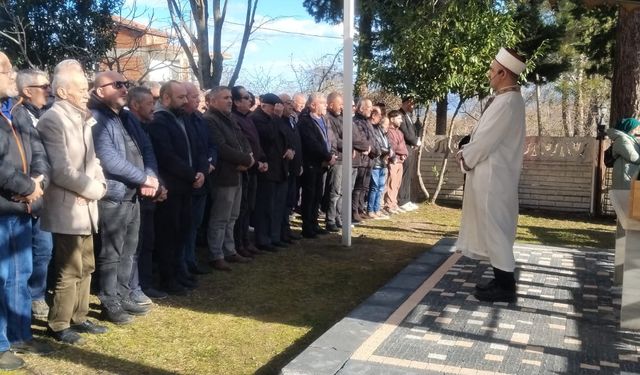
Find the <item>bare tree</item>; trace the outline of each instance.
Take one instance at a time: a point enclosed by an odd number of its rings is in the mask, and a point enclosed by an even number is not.
[[[7,17],[8,23],[8,27],[4,28],[0,31],[0,36],[10,41],[16,45],[19,51],[21,56],[31,69],[35,69],[36,65],[32,63],[27,52],[28,50],[28,43],[26,35],[26,30],[30,23],[19,17],[8,7],[6,2],[2,1],[0,7]]]
[[[333,54],[327,54],[306,64],[295,64],[293,60],[293,54],[291,57],[290,67],[294,74],[297,87],[300,92],[329,92],[340,88],[343,83],[343,77],[341,69],[340,71],[342,48]]]
[[[186,55],[193,73],[197,77],[201,87],[208,88],[220,84],[223,73],[222,31],[226,16],[228,0],[189,0],[184,4],[177,0],[167,0],[170,13],[172,26],[176,33],[180,45]],[[241,70],[246,50],[251,34],[261,26],[254,27],[258,0],[247,0],[246,17],[238,55],[233,72],[229,81],[229,85],[235,84]],[[209,46],[209,8],[210,4],[213,15],[213,52]],[[189,23],[189,13],[195,26],[194,31]]]

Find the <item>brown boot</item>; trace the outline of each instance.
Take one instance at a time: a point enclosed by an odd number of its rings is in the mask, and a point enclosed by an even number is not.
[[[220,259],[209,262],[209,266],[214,269],[222,271],[231,271],[232,269],[227,262],[223,259]]]
[[[248,263],[252,261],[252,258],[248,258],[240,255],[238,254],[233,254],[235,255],[227,256],[225,257],[225,261],[232,263]]]
[[[237,253],[243,257],[248,258],[253,258],[254,256],[249,250],[241,248],[239,248],[238,250],[237,248]]]

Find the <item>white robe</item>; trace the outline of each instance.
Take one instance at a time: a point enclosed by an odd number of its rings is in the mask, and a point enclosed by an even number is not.
[[[461,226],[456,246],[466,256],[476,259],[489,259],[493,267],[512,273],[515,267],[513,248],[516,234],[518,215],[518,184],[522,167],[524,142],[526,130],[525,123],[525,105],[521,93],[516,91],[499,94],[482,115],[479,122],[472,131],[470,142],[463,147],[462,153],[466,166],[471,169],[467,174],[463,202]]]

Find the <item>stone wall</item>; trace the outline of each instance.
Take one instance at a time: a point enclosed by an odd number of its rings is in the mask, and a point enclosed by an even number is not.
[[[594,138],[526,137],[523,168],[519,187],[520,207],[557,211],[590,213],[595,211],[592,206],[593,198],[595,169],[598,144]],[[447,141],[445,136],[432,136],[425,138],[421,166],[421,171],[426,187],[430,194],[434,193]],[[439,195],[438,201],[447,202],[461,202],[462,196],[463,175],[456,164],[454,156],[458,149],[457,145],[462,136],[454,137],[445,175],[445,182]]]

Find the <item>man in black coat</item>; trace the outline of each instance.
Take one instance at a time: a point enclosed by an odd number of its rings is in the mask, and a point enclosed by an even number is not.
[[[355,170],[355,177],[353,180],[352,205],[352,219],[355,224],[365,219],[366,207],[363,203],[368,190],[371,174],[371,157],[375,157],[375,148],[372,130],[370,122],[370,117],[373,106],[371,100],[367,99],[361,99],[358,103],[356,113],[353,118],[353,126],[352,130],[353,136],[353,167]]]
[[[284,106],[283,119],[287,125],[286,129],[289,141],[294,152],[294,157],[289,163],[289,172],[286,203],[287,212],[283,220],[282,234],[283,240],[287,243],[291,243],[295,240],[301,239],[301,236],[293,232],[290,225],[290,215],[297,206],[298,202],[300,186],[300,177],[303,171],[303,156],[302,143],[298,126],[298,122],[299,112],[296,113],[295,100],[286,94],[281,94],[280,98]]]
[[[283,122],[282,116],[284,108],[280,99],[276,94],[269,93],[261,96],[261,104],[250,116],[258,132],[261,146],[265,153],[269,167],[266,172],[258,175],[258,185],[254,217],[255,225],[256,246],[261,250],[274,251],[273,247],[286,247],[282,237],[282,225],[283,217],[286,213],[286,198],[288,185],[289,163],[294,157],[294,152],[287,136],[286,129],[287,124]]]
[[[417,149],[422,145],[411,117],[414,107],[414,98],[411,96],[404,96],[402,100],[400,111],[402,115],[402,123],[399,130],[403,133],[408,152],[407,157],[403,164],[403,177],[398,196],[398,206],[405,211],[412,211],[418,208],[411,200],[411,192],[414,174],[416,173],[417,163]]]
[[[323,204],[326,212],[326,230],[330,232],[338,232],[342,226],[341,217],[342,189],[342,147],[343,119],[342,115],[343,109],[343,98],[341,94],[337,92],[331,92],[327,98],[327,115],[326,117],[333,135],[331,145],[332,151],[337,157],[336,164],[328,168],[323,200]]]
[[[191,227],[191,197],[193,189],[203,186],[208,168],[206,154],[198,154],[194,146],[198,140],[192,127],[186,126],[184,118],[184,108],[187,102],[186,88],[179,82],[171,80],[161,86],[160,100],[154,113],[154,118],[148,127],[159,167],[160,177],[169,191],[167,199],[157,205],[155,218],[156,226],[156,252],[159,256],[162,286],[167,293],[182,295],[186,294],[186,288],[195,288],[195,282],[180,273],[183,268],[180,264],[184,258],[184,250]]]
[[[327,105],[326,98],[322,93],[312,93],[309,98],[307,107],[309,112],[304,112],[300,115],[298,124],[304,151],[303,158],[302,190],[302,235],[307,238],[315,238],[319,234],[329,233],[324,229],[318,225],[318,212],[322,190],[322,175],[327,166],[331,166],[336,163],[337,157],[331,151],[330,129],[325,117]]]

